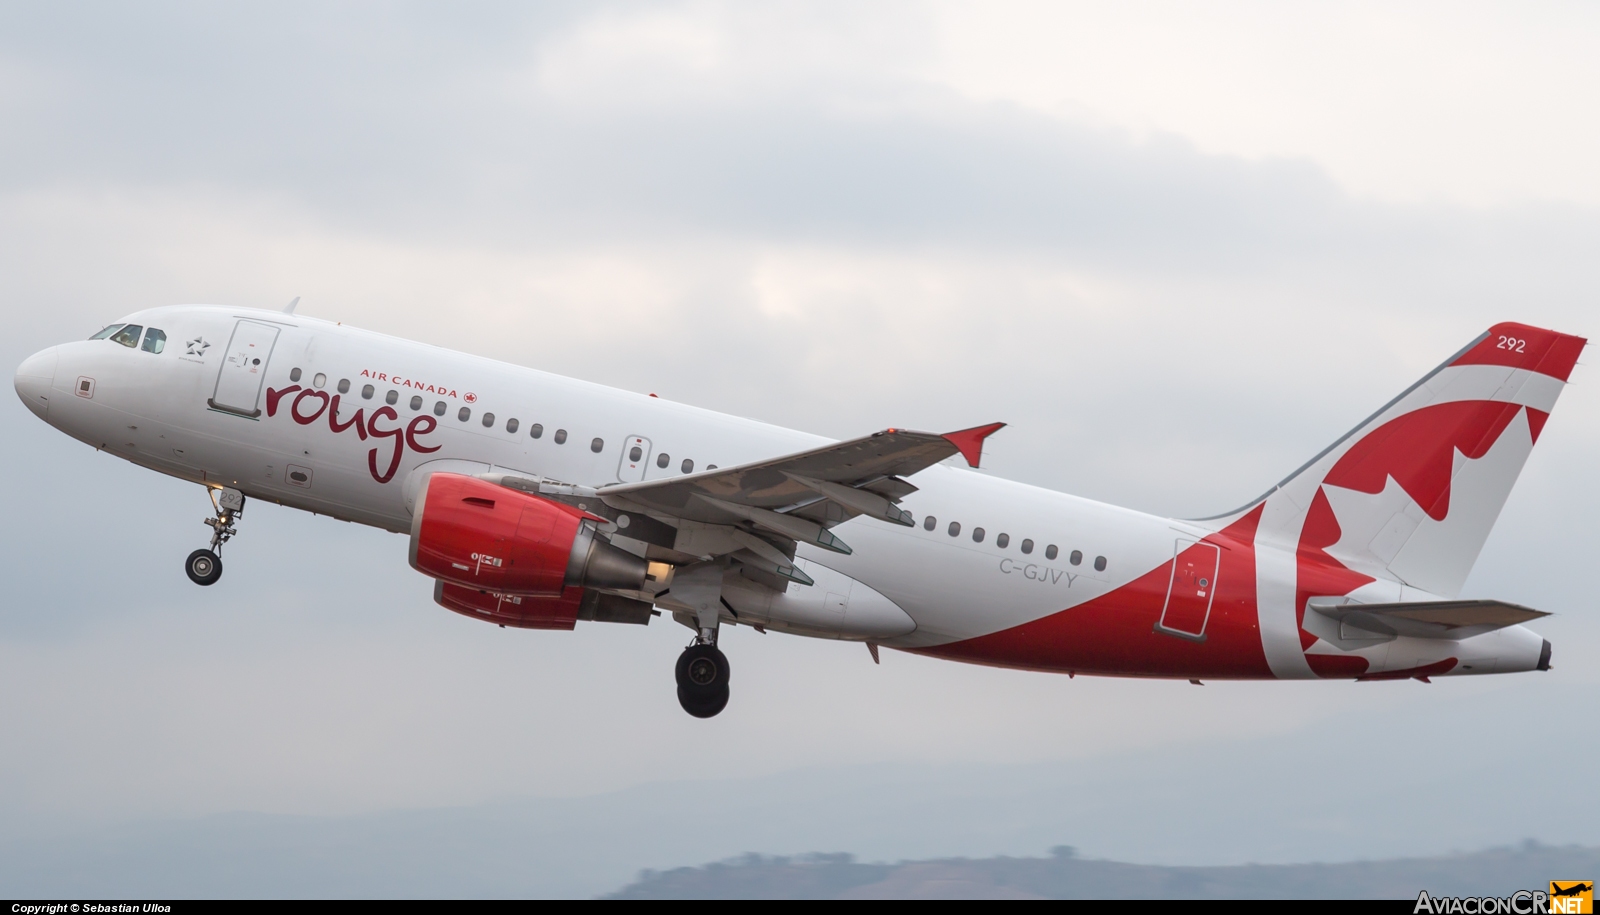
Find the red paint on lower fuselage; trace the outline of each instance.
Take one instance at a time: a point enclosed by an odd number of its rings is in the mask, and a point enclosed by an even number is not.
[[[1309,668],[1321,679],[1343,679],[1360,678],[1370,667],[1367,659],[1358,655],[1328,655],[1307,653],[1305,657]]]
[[[931,656],[993,666],[1045,671],[1141,677],[1252,679],[1273,677],[1262,650],[1255,597],[1256,581],[1254,537],[1264,506],[1259,506],[1221,532],[1204,539],[1220,548],[1220,563],[1204,641],[1190,640],[1156,631],[1172,579],[1172,562],[1166,562],[1125,586],[1088,602],[1015,627],[969,640],[913,651]]]

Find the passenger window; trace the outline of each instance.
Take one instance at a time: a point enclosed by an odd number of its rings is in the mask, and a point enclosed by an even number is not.
[[[537,439],[542,436],[543,428],[542,424],[536,423],[530,427],[530,434],[533,439]]]
[[[1070,564],[1076,566],[1081,564],[1083,556],[1082,552],[1078,550],[1073,550],[1069,557]]]
[[[641,460],[643,455],[642,447],[635,445],[630,449],[629,456],[629,460],[633,462],[637,462]]]
[[[106,327],[91,337],[90,340],[99,340],[108,338],[119,330],[124,325],[120,324],[114,324]]]
[[[691,459],[683,459],[681,466],[681,472],[685,474],[693,473],[694,468],[694,461]]]
[[[1047,546],[1045,553],[1046,560],[1055,560],[1058,555],[1058,547],[1053,544]]]
[[[1105,556],[1097,556],[1094,561],[1094,571],[1101,572],[1105,571],[1107,563]]]
[[[350,389],[350,381],[347,379],[341,379],[338,383],[337,388],[339,394],[347,394]]]
[[[923,526],[926,531],[933,531],[937,525],[937,521],[935,516],[930,515],[925,518]]]
[[[954,537],[958,536],[962,527],[959,522],[951,522],[948,526],[947,530],[949,536]]]
[[[415,395],[410,399],[409,408],[413,411],[420,411],[423,406],[423,398],[419,395]]]
[[[302,372],[300,368],[296,367],[291,369],[289,376],[290,382],[299,382],[302,376]]]
[[[973,530],[972,537],[973,541],[981,543],[983,540],[985,535],[985,531],[983,527],[978,527]]]
[[[145,352],[157,354],[162,353],[167,338],[164,332],[155,328],[149,328],[145,334],[141,348]]]
[[[996,537],[996,546],[1003,549],[1008,547],[1010,539],[1008,534],[1002,533]]]
[[[137,346],[143,329],[142,325],[127,324],[110,338],[114,342],[132,348]]]
[[[658,468],[666,469],[670,463],[670,456],[664,452],[658,455],[656,463]]]
[[[557,445],[564,444],[567,439],[567,431],[564,429],[558,429],[553,436],[553,440]]]
[[[706,467],[707,472],[717,469],[718,465],[711,464]]]
[[[369,400],[374,396],[375,390],[374,385],[368,384],[363,387],[361,394],[361,398]]]
[[[506,433],[513,434],[517,432],[520,424],[516,418],[509,418],[506,423]]]
[[[471,408],[464,406],[458,410],[458,421],[465,422],[469,420],[471,415]]]
[[[443,401],[437,401],[433,408],[434,415],[442,417],[447,413],[447,404]]]
[[[602,439],[596,436],[591,443],[591,451],[595,453],[599,453],[603,450],[604,444]]]
[[[315,388],[320,389],[324,387],[327,379],[325,373],[318,373],[314,376],[312,384]]]
[[[1031,554],[1034,547],[1034,542],[1030,539],[1024,539],[1020,545],[1020,549],[1023,554]]]
[[[386,404],[393,406],[398,402],[399,396],[398,391],[394,390],[390,390],[386,395],[385,400]]]
[[[495,423],[495,414],[488,412],[482,416],[482,425],[486,428],[492,428]]]

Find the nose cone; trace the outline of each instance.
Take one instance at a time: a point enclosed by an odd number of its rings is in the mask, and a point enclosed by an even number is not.
[[[29,409],[42,419],[47,419],[49,399],[59,356],[55,348],[50,348],[32,355],[21,364],[16,373],[14,384],[19,397]]]

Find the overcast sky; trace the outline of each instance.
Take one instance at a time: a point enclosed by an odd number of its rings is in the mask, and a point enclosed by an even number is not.
[[[300,312],[843,438],[894,425],[943,429],[1003,419],[987,472],[1173,516],[1211,515],[1253,497],[1495,321],[1511,319],[1594,337],[1600,228],[1600,12],[1582,4],[773,3],[319,4],[10,4],[0,7],[0,349],[5,365],[139,308],[187,301],[277,308],[300,295]],[[768,776],[813,765],[1028,765],[1233,747],[1240,765],[1337,722],[1352,742],[1394,740],[1392,722],[1483,697],[1482,747],[1518,730],[1521,708],[1593,717],[1600,631],[1589,573],[1599,547],[1600,396],[1580,365],[1465,590],[1556,612],[1535,627],[1555,642],[1554,673],[1418,684],[1209,684],[1110,681],[980,669],[891,653],[875,668],[863,648],[731,630],[725,644],[739,673],[727,713],[703,723],[677,709],[669,670],[687,634],[669,623],[539,634],[478,625],[434,606],[399,537],[262,504],[248,511],[218,587],[194,588],[179,563],[206,540],[204,491],[92,452],[4,400],[0,645],[0,819],[18,829],[240,811],[337,815],[601,792],[676,780]],[[1240,803],[1293,805],[1296,792],[1344,790],[1346,765],[1311,763]],[[1466,838],[1418,831],[1415,852],[1523,839],[1531,827],[1494,814]],[[1223,833],[1167,864],[1272,858],[1272,840]],[[1595,804],[1589,761],[1552,755],[1537,776]],[[1515,790],[1454,769],[1440,774],[1437,805]],[[974,854],[972,823],[929,821],[926,847]],[[1346,829],[1295,847],[1300,855],[1357,855],[1362,835]],[[1551,823],[1540,839],[1598,843],[1592,826]],[[1418,765],[1404,747],[1379,747],[1373,758]],[[1527,764],[1526,748],[1502,747],[1506,766]],[[1095,835],[1063,838],[1093,853]]]

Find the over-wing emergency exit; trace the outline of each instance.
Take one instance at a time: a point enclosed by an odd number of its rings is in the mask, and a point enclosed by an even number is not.
[[[1578,337],[1507,322],[1491,328],[1258,499],[1224,515],[1198,520],[1166,519],[972,472],[998,423],[942,434],[891,428],[841,442],[292,314],[211,306],[174,306],[133,313],[86,339],[37,352],[16,371],[16,393],[40,419],[94,448],[205,487],[212,505],[209,544],[190,553],[184,570],[200,586],[220,581],[222,547],[238,534],[247,500],[264,500],[406,534],[410,566],[430,579],[437,604],[499,627],[561,631],[581,621],[644,624],[666,614],[693,633],[676,666],[679,702],[692,715],[711,718],[728,705],[731,668],[719,642],[724,625],[865,643],[976,663],[1041,671],[1180,679],[1411,679],[1549,669],[1551,644],[1524,626],[1547,614],[1503,600],[1460,599],[1461,587],[1586,342]]]

